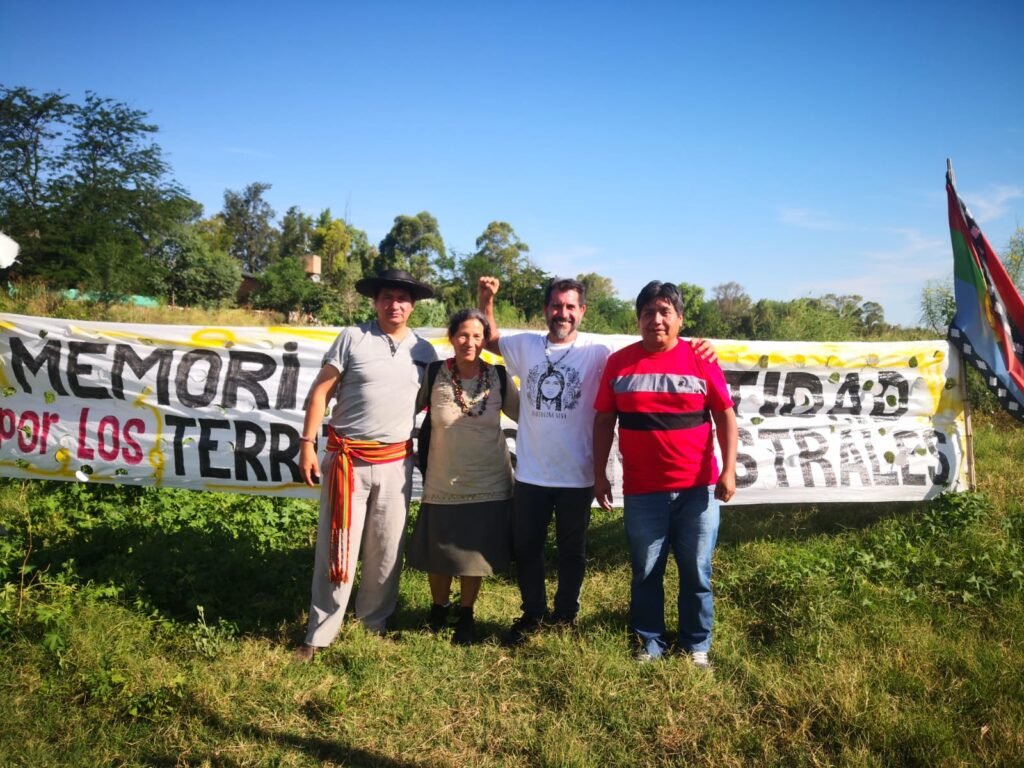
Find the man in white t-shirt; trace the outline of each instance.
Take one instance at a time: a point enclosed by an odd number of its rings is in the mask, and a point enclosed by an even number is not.
[[[478,285],[479,305],[491,324],[492,334],[487,346],[492,353],[501,354],[509,370],[520,379],[520,414],[518,422],[513,523],[513,547],[523,614],[502,637],[506,644],[517,645],[546,622],[571,626],[576,620],[585,567],[587,528],[589,524],[594,481],[592,447],[594,401],[603,367],[613,347],[601,337],[576,331],[585,313],[585,285],[574,279],[554,279],[545,292],[544,312],[549,331],[546,335],[529,332],[501,335],[494,320],[494,298],[500,283],[495,277],[482,277]],[[549,615],[545,587],[544,546],[552,515],[555,519],[558,554],[558,584],[553,611]]]

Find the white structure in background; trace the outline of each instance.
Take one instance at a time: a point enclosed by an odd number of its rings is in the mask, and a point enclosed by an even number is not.
[[[17,243],[7,235],[0,232],[0,269],[6,269],[13,265],[19,253],[19,247]]]

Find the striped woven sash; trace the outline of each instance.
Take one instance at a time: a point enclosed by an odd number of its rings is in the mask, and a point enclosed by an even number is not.
[[[412,440],[391,444],[369,441],[352,440],[341,435],[331,428],[326,449],[338,454],[332,473],[327,477],[331,519],[330,562],[330,580],[335,584],[348,582],[352,578],[349,560],[352,508],[352,495],[354,487],[354,458],[372,464],[388,463],[404,459],[412,453]]]

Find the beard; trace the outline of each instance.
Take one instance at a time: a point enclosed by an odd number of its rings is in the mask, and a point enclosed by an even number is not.
[[[571,322],[562,323],[553,319],[548,321],[548,326],[549,330],[554,337],[559,340],[563,340],[567,337],[572,334],[576,326]]]

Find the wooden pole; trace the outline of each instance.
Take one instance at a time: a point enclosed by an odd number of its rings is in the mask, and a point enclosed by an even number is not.
[[[975,491],[977,487],[974,453],[973,448],[973,431],[970,404],[968,398],[965,369],[963,357],[957,349],[958,363],[958,385],[960,389],[963,405],[965,421],[965,447],[968,475],[969,490]],[[952,349],[956,348],[950,345]]]

